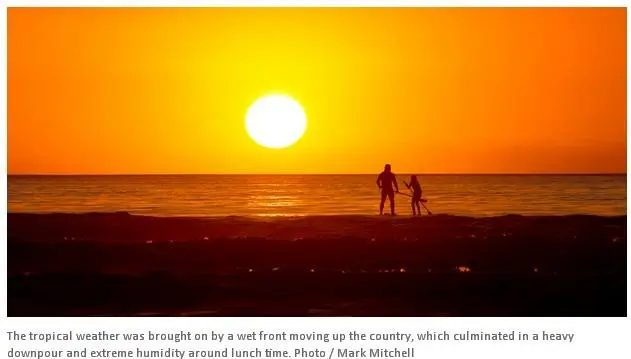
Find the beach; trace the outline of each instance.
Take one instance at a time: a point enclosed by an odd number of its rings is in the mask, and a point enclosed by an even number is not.
[[[294,316],[298,315],[351,316],[626,316],[626,216],[575,215],[466,217],[441,214],[423,217],[346,215],[259,217],[232,216],[198,217],[155,217],[118,213],[8,213],[8,312],[9,316],[161,315],[234,316]]]

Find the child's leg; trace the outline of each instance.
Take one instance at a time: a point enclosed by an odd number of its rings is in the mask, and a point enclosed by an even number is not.
[[[412,199],[411,204],[413,215],[416,215],[415,203],[414,199]]]
[[[418,215],[421,215],[422,213],[420,209],[420,202],[419,198],[415,196],[413,199],[412,203],[413,209],[415,213],[418,212]]]

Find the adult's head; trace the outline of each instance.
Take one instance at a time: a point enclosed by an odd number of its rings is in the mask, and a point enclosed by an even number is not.
[[[384,170],[386,172],[391,172],[391,166],[390,164],[386,164]]]

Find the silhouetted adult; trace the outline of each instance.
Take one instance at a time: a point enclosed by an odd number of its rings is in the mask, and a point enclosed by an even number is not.
[[[382,215],[386,197],[388,197],[390,204],[391,210],[391,214],[395,216],[395,202],[394,197],[395,191],[399,192],[398,184],[395,177],[394,173],[391,172],[391,168],[390,164],[386,164],[383,172],[380,173],[377,180],[377,184],[381,191],[380,211],[380,215]]]

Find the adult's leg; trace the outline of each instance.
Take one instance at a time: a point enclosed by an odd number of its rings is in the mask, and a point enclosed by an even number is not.
[[[394,195],[394,191],[388,191],[387,195],[389,199],[390,203],[391,211],[391,215],[394,215],[395,213],[395,206]]]
[[[379,210],[380,215],[384,214],[383,213],[383,210],[386,198],[386,192],[382,190],[381,193],[380,209]]]
[[[412,211],[414,216],[416,215],[416,211],[414,198],[413,200],[412,198],[411,203]]]

